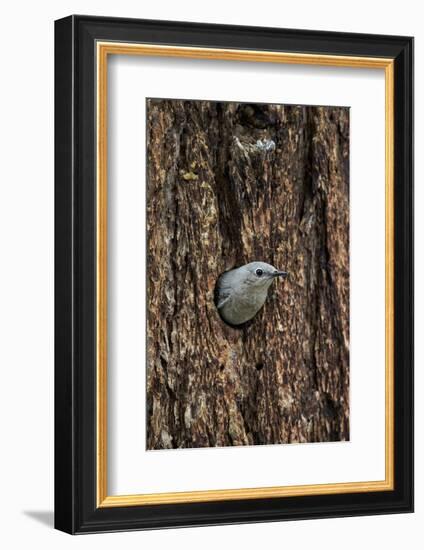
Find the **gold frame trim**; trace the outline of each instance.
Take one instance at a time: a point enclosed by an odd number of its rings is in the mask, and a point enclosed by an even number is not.
[[[97,256],[97,337],[96,348],[97,370],[97,507],[112,507],[265,498],[383,491],[394,490],[394,60],[387,58],[358,57],[208,48],[164,46],[159,45],[98,41],[96,45],[97,61]],[[385,266],[386,302],[385,325],[386,342],[385,389],[385,480],[375,481],[253,488],[108,496],[107,491],[107,65],[108,55],[134,55],[257,62],[360,68],[385,69],[385,117],[386,131],[385,184],[386,188],[385,199]]]

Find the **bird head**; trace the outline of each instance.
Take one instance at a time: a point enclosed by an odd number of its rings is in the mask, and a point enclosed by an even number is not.
[[[244,284],[248,287],[260,290],[261,289],[267,289],[272,283],[274,279],[279,277],[286,278],[288,274],[284,271],[280,271],[268,263],[255,261],[245,265],[240,270],[244,279]]]

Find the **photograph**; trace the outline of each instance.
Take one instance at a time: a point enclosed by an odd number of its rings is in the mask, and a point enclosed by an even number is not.
[[[147,339],[146,362],[146,450],[336,442],[347,442],[350,436],[349,331],[350,304],[349,217],[350,106],[299,105],[184,99],[146,98],[146,320]]]
[[[318,520],[359,516],[341,521],[336,538],[359,548],[361,529],[346,537],[346,520],[373,524],[358,517],[414,512],[414,31],[418,31],[418,19],[404,17],[400,9],[390,26],[379,10],[353,10],[343,25],[338,24],[339,11],[312,4],[291,20],[287,10],[255,9],[251,22],[228,3],[214,21],[185,20],[179,3],[160,18],[131,12],[123,16],[65,14],[54,22],[54,529],[70,534],[114,533],[113,538],[128,531],[233,526],[237,544],[241,524],[292,521],[291,529],[296,546],[307,531],[305,520],[314,520],[307,547],[322,539],[328,547],[328,527]],[[417,532],[419,521],[392,519],[375,532],[390,544],[402,546],[405,529]],[[17,269],[11,271],[24,294],[30,248],[39,257],[39,239],[28,249],[33,232],[22,226],[22,240],[13,259],[24,257],[20,278]],[[30,217],[40,212],[33,200],[22,200],[22,186],[8,185]],[[47,118],[39,105],[52,106],[48,95],[28,104],[37,115],[44,132]],[[29,197],[49,206],[49,200],[29,176]],[[12,74],[27,81],[34,66],[18,62]],[[28,366],[38,382],[43,380],[32,359],[34,346],[29,346]],[[9,140],[22,134],[14,119]],[[32,138],[30,151],[50,141]],[[14,161],[10,182],[24,165]],[[33,311],[53,314],[45,302]],[[196,547],[212,540],[200,534]],[[38,512],[28,506],[27,517],[35,518]],[[22,518],[12,528],[23,533]]]
[[[186,0],[69,2],[19,0],[3,3],[1,117],[3,156],[0,164],[1,284],[0,406],[1,430],[0,550],[262,550],[264,544],[296,550],[417,550],[424,547],[424,416],[424,298],[424,218],[419,209],[424,203],[424,107],[424,5],[414,0],[381,3],[359,0],[346,5],[333,0],[262,3]]]

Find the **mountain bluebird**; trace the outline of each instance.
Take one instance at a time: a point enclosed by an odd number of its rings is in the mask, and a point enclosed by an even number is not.
[[[254,317],[264,304],[267,297],[268,290],[273,281],[277,277],[287,278],[287,272],[280,271],[268,263],[255,261],[238,268],[225,272],[219,277],[216,287],[216,304],[219,312],[224,321],[232,325],[241,325]]]

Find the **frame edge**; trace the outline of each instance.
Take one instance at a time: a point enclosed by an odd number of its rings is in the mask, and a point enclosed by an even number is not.
[[[73,285],[73,214],[74,136],[74,95],[73,91],[74,77],[74,17],[70,16],[54,22],[55,41],[54,64],[55,69],[54,90],[54,128],[55,138],[54,161],[54,209],[55,243],[54,247],[55,283],[55,304],[54,308],[55,324],[54,381],[55,395],[54,418],[54,450],[55,460],[54,483],[54,528],[71,534],[76,532],[75,517],[76,512],[75,493],[75,463],[74,424],[73,419],[75,404],[73,377],[73,310],[74,306]]]

